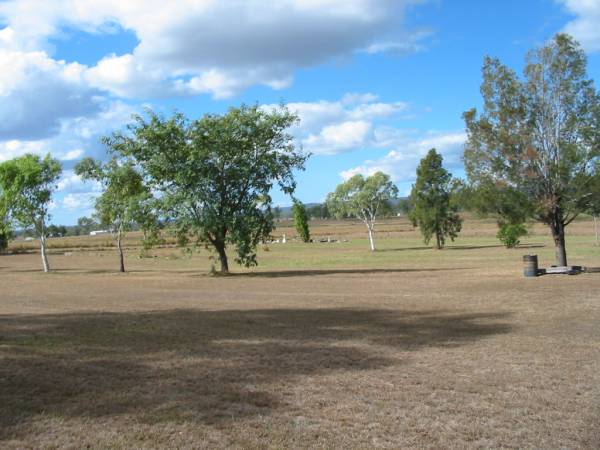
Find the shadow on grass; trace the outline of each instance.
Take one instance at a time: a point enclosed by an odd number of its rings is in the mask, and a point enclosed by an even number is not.
[[[502,244],[492,244],[490,245],[447,245],[442,250],[438,250],[431,246],[409,247],[392,248],[384,249],[378,249],[377,252],[390,252],[413,251],[430,250],[434,251],[457,250],[475,250],[479,249],[500,248],[506,247]],[[520,244],[516,249],[542,248],[546,246],[542,244]]]
[[[429,246],[421,246],[417,247],[408,247],[390,248],[378,249],[375,251],[376,253],[391,252],[412,251],[431,250],[433,250],[433,247]]]
[[[283,309],[206,311],[182,310],[136,313],[108,313],[20,316],[0,316],[0,393],[0,440],[10,439],[26,432],[27,423],[43,413],[44,417],[81,418],[107,417],[125,413],[140,423],[183,422],[217,424],[243,417],[271,414],[287,406],[283,393],[301,377],[372,370],[402,364],[403,353],[429,347],[456,347],[488,336],[511,332],[508,313],[473,314],[439,311],[434,312],[336,308],[332,309]]]
[[[366,269],[355,268],[357,269],[320,269],[269,271],[241,272],[227,274],[223,277],[260,277],[271,278],[294,277],[307,276],[357,274],[361,275],[378,274],[408,273],[417,272],[429,272],[446,271],[463,270],[469,268],[429,268],[407,269],[384,269],[378,268]],[[217,272],[216,276],[221,276]]]
[[[454,245],[445,247],[444,249],[451,250],[472,250],[494,248],[505,248],[504,244],[495,244],[493,245]],[[545,247],[545,244],[520,244],[516,249],[520,249],[539,248]]]
[[[18,269],[7,267],[6,268],[0,267],[0,270],[7,269],[7,272],[20,273],[39,273],[50,276],[53,275],[58,275],[67,273],[82,274],[117,274],[122,273],[117,269],[93,269],[71,268],[53,268],[51,265],[50,271],[44,274],[42,267],[38,268]],[[159,269],[151,271],[156,272],[162,271]]]
[[[337,269],[308,269],[272,271],[232,272],[222,275],[218,272],[211,274],[200,269],[178,269],[174,270],[161,268],[153,269],[132,269],[122,273],[117,269],[93,269],[71,268],[62,268],[52,269],[47,275],[58,274],[87,274],[91,275],[98,274],[111,274],[118,275],[156,273],[167,273],[188,274],[198,277],[207,277],[214,276],[220,278],[254,277],[275,278],[296,277],[307,276],[356,274],[360,275],[379,274],[423,272],[430,272],[464,270],[472,269],[469,267],[459,267],[457,268],[444,268],[392,269],[373,268]],[[21,273],[43,273],[42,269],[21,269],[7,268],[10,272]],[[0,270],[5,269],[0,266]]]

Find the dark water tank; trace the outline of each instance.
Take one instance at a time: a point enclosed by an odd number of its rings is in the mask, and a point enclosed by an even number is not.
[[[537,255],[523,255],[524,273],[524,277],[537,277],[539,272],[538,267],[538,259]]]

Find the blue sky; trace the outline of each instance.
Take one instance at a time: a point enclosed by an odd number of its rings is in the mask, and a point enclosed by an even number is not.
[[[404,195],[409,191],[418,161],[433,146],[444,155],[445,163],[457,177],[462,175],[461,157],[465,135],[461,113],[480,104],[481,63],[485,55],[496,56],[519,72],[527,51],[548,41],[556,32],[567,31],[581,42],[589,57],[588,76],[600,81],[600,0],[457,1],[443,0],[282,0],[273,3],[260,0],[70,0],[47,2],[35,0],[0,1],[0,161],[29,152],[44,154],[49,152],[62,161],[64,172],[52,207],[53,223],[73,224],[77,218],[91,213],[98,186],[83,182],[71,172],[75,163],[84,156],[106,157],[98,138],[123,127],[132,115],[147,106],[167,114],[176,109],[194,118],[208,112],[222,112],[243,102],[270,105],[283,101],[303,119],[293,132],[298,144],[313,153],[304,172],[298,174],[297,197],[306,202],[320,201],[347,176],[381,170],[390,174]],[[291,200],[275,192],[275,203],[286,206]]]

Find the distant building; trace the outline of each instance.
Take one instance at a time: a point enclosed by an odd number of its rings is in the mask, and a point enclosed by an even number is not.
[[[95,230],[97,231],[92,231],[88,234],[91,236],[101,235],[105,234],[109,234],[109,231],[107,230]]]

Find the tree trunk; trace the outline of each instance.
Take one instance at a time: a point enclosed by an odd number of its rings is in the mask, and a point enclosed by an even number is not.
[[[46,238],[43,234],[40,238],[40,243],[41,255],[43,267],[43,270],[46,274],[50,270],[46,252]]]
[[[567,264],[566,248],[565,241],[565,227],[563,221],[557,221],[550,225],[551,230],[555,245],[556,265],[559,266],[566,266]]]
[[[372,225],[368,224],[367,224],[370,247],[371,251],[375,251],[375,247],[373,235],[373,229]]]
[[[222,242],[217,242],[214,244],[218,253],[221,267],[220,274],[225,275],[229,273],[228,262],[228,261],[225,249],[226,245]]]
[[[439,232],[436,232],[436,249],[440,250],[441,248],[442,250],[441,235]]]
[[[122,246],[121,239],[122,241],[122,233],[120,228],[117,232],[117,246],[119,255],[120,263],[120,272],[123,273],[125,272],[124,260],[124,256]]]
[[[600,243],[600,236],[597,222],[598,220],[597,216],[594,215],[593,217],[594,221],[594,225],[596,240],[596,245],[599,245]]]

